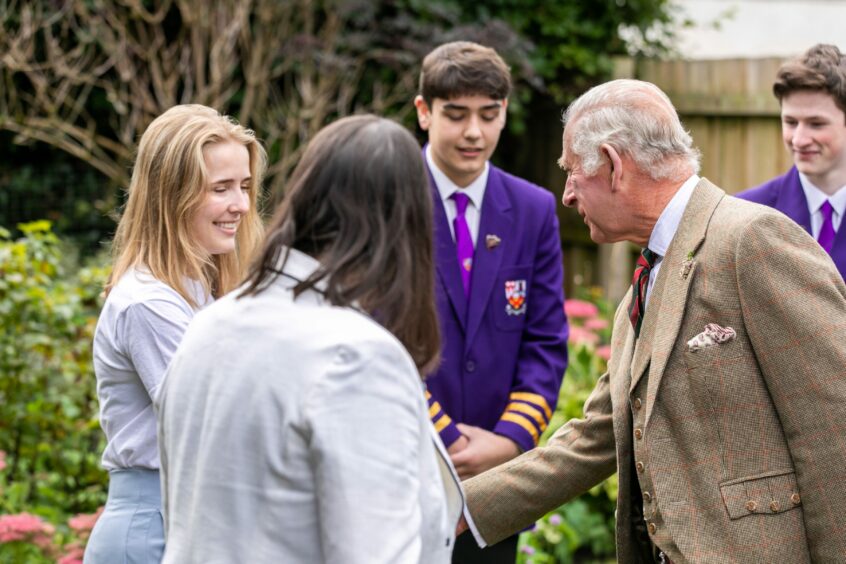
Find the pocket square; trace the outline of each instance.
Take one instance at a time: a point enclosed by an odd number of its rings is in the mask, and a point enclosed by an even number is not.
[[[734,329],[730,327],[723,327],[714,323],[706,325],[704,331],[694,337],[687,342],[687,350],[692,352],[712,346],[728,342],[736,338],[736,333]]]

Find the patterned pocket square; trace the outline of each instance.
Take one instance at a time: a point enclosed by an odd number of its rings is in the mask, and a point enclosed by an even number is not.
[[[714,323],[707,324],[703,332],[697,335],[687,342],[687,350],[692,352],[712,346],[720,344],[726,343],[736,338],[736,333],[734,329],[730,327],[722,327]]]

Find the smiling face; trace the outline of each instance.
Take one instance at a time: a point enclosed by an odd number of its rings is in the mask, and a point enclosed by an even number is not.
[[[842,187],[846,182],[846,116],[836,105],[832,96],[824,92],[810,91],[796,91],[784,97],[781,102],[782,130],[784,144],[792,156],[797,169],[808,177],[815,186],[830,194]]]
[[[486,163],[495,149],[506,120],[507,100],[496,100],[480,95],[454,97],[448,100],[435,98],[430,108],[420,95],[415,100],[419,124],[423,130],[427,131],[432,157],[436,165],[459,187],[466,187],[482,173]]]
[[[191,220],[191,232],[202,248],[211,255],[233,252],[236,247],[236,236],[241,218],[249,211],[250,201],[250,192],[252,188],[249,153],[247,147],[233,141],[226,141],[205,146],[203,152],[208,181],[204,189],[204,195]]]

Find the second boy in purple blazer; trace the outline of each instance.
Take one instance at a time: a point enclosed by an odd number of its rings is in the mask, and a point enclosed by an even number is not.
[[[779,69],[773,90],[781,105],[783,140],[794,161],[794,166],[788,172],[757,187],[737,194],[738,197],[776,208],[799,224],[816,239],[831,256],[842,276],[846,277],[846,231],[840,228],[846,205],[846,103],[846,57],[836,46],[818,44],[797,59],[787,62]]]
[[[511,83],[509,67],[494,50],[471,42],[453,42],[438,47],[423,60],[419,94],[415,100],[419,124],[430,140],[423,151],[431,175],[435,214],[436,287],[443,342],[442,365],[427,381],[432,421],[450,452],[454,466],[464,480],[535,447],[554,410],[567,361],[568,328],[563,309],[563,273],[559,230],[553,194],[488,163],[504,126]],[[479,549],[469,534],[457,543],[452,562],[515,562],[517,536],[485,549]]]

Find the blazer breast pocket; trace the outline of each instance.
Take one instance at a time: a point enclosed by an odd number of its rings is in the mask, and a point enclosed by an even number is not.
[[[498,329],[504,331],[521,331],[525,325],[527,313],[531,303],[531,275],[532,269],[531,265],[520,265],[501,269],[497,277],[492,293],[491,303],[495,324]]]

